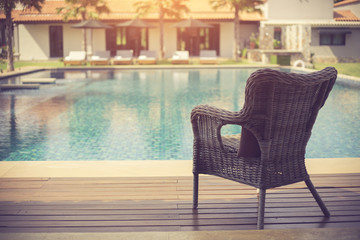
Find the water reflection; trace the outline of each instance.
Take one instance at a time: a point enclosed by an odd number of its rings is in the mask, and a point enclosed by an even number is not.
[[[15,96],[11,96],[10,99],[10,150],[9,152],[16,150],[18,140],[17,135],[16,121],[15,106]]]
[[[124,70],[108,71],[102,70],[90,71],[58,71],[38,73],[45,77],[56,76],[58,80],[56,85],[33,91],[0,92],[0,159],[5,160],[78,160],[165,159],[192,159],[192,132],[189,118],[191,110],[197,104],[208,104],[234,111],[240,110],[244,100],[245,81],[255,69],[241,70],[233,69],[177,70]],[[360,125],[355,119],[359,117],[359,93],[342,89],[334,90],[319,117],[320,123],[316,122],[308,157],[323,157],[325,153],[333,157],[343,157],[347,154],[360,155],[359,150],[354,147],[359,141],[359,134],[352,131]],[[346,152],[335,147],[332,138],[325,138],[329,134],[343,140],[352,140],[342,145]],[[224,128],[223,134],[240,133],[240,127],[229,126]],[[324,137],[328,142],[324,145]],[[344,112],[349,113],[344,117]]]

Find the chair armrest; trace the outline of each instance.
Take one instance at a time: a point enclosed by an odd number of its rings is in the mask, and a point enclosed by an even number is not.
[[[221,136],[221,129],[223,125],[230,124],[243,125],[246,121],[246,116],[241,112],[234,112],[210,106],[206,105],[198,105],[192,110],[191,115],[191,120],[193,129],[194,137],[195,144],[202,141],[211,141],[213,145],[217,145],[224,150],[224,148]]]
[[[242,111],[238,112],[234,112],[219,108],[214,107],[207,105],[198,105],[192,110],[191,115],[191,122],[197,121],[196,120],[200,117],[205,116],[215,118],[219,121],[221,121],[224,123],[221,125],[232,124],[241,125],[245,123],[248,119],[244,113]]]

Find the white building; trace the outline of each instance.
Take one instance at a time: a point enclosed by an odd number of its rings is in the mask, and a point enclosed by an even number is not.
[[[41,12],[34,11],[14,11],[13,15],[14,21],[14,40],[15,50],[20,60],[44,60],[64,57],[72,50],[82,50],[82,29],[71,28],[77,21],[69,19],[69,22],[64,22],[62,16],[56,13],[56,8],[66,6],[63,0],[46,0]],[[169,57],[177,50],[189,50],[191,56],[198,56],[201,49],[211,49],[217,51],[218,56],[231,59],[234,30],[233,23],[233,12],[228,8],[215,11],[210,7],[208,0],[191,0],[185,2],[191,11],[183,19],[191,17],[212,25],[212,28],[199,28],[194,30],[186,29],[179,29],[172,26],[180,20],[165,18],[165,36],[164,34],[165,57]],[[100,29],[94,30],[91,38],[89,29],[87,30],[88,38],[88,53],[99,50],[110,50],[112,54],[121,49],[133,49],[136,56],[141,49],[160,51],[159,20],[158,13],[154,12],[146,15],[141,19],[155,26],[155,28],[143,29],[126,28]],[[111,12],[100,16],[100,20],[109,25],[114,26],[119,23],[136,18],[136,13],[133,4],[139,0],[107,0],[107,4]],[[251,14],[243,12],[240,16],[241,32],[241,38],[244,45],[252,32],[257,32],[261,15],[257,13]],[[3,35],[5,30],[5,18],[3,14],[0,18],[0,25]],[[0,44],[4,44],[4,38],[0,38]]]
[[[307,63],[313,61],[351,62],[355,61],[360,62],[360,0],[346,0],[334,5],[332,0],[303,1],[299,0],[266,0],[262,6],[263,14],[240,12],[240,28],[241,48],[248,47],[251,34],[255,33],[259,38],[259,49],[249,51],[249,57],[254,61],[270,62],[272,56],[289,57],[291,65],[297,60],[301,60]],[[80,20],[72,20],[64,22],[62,16],[56,13],[56,9],[65,5],[63,0],[46,0],[41,12],[17,10],[13,12],[14,26],[14,37],[15,55],[21,60],[37,60],[60,59],[68,55],[69,51],[82,49],[82,30],[70,27]],[[175,50],[189,50],[191,56],[198,56],[201,49],[212,49],[217,51],[218,56],[225,58],[232,58],[234,33],[233,14],[232,10],[227,8],[214,11],[210,6],[208,0],[192,0],[185,2],[191,11],[183,19],[191,17],[212,25],[212,28],[199,28],[195,30],[176,28],[172,26],[179,20],[165,18],[165,33],[164,37],[165,57],[170,57]],[[97,50],[110,50],[113,56],[118,49],[134,49],[136,56],[141,48],[160,52],[160,37],[158,13],[154,12],[147,15],[142,19],[156,27],[142,30],[127,28],[99,29],[91,31],[87,30],[88,55]],[[139,0],[107,0],[111,13],[100,15],[100,20],[109,25],[114,25],[137,17],[133,4]],[[0,46],[5,45],[5,16],[0,14]]]
[[[268,0],[264,7],[265,20],[260,23],[260,50],[250,52],[250,57],[255,61],[261,61],[265,63],[271,62],[273,56],[290,60],[292,66],[298,59],[308,64],[312,61],[323,62],[360,62],[360,23],[359,12],[360,0],[346,0],[340,3],[334,5],[332,0],[301,1],[297,0]],[[341,5],[342,8],[338,10]]]

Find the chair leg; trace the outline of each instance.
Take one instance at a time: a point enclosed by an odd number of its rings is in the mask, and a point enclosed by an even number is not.
[[[305,181],[305,182],[308,188],[311,192],[313,196],[317,202],[323,213],[326,217],[330,217],[330,213],[322,200],[315,188],[310,179],[306,180]]]
[[[264,219],[265,203],[266,189],[260,189],[258,197],[258,214],[257,225],[257,229],[264,229]]]
[[[198,193],[199,179],[199,175],[198,173],[194,173],[193,176],[193,209],[196,209],[198,206]]]

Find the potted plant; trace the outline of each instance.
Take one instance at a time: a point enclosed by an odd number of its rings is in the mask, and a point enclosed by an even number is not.
[[[247,54],[247,48],[246,47],[241,50],[241,55],[242,59],[245,59]]]
[[[274,39],[273,41],[273,45],[274,49],[281,49],[281,42],[278,40]]]
[[[255,34],[253,33],[251,33],[249,41],[250,40],[249,44],[250,48],[250,49],[254,49],[256,48],[258,44],[258,40]]]

